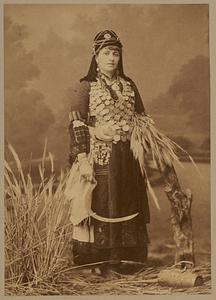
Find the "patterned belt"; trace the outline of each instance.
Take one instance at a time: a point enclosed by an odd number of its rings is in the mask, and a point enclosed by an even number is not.
[[[108,175],[108,172],[109,168],[107,164],[105,165],[96,165],[95,168],[95,175],[97,176],[101,176],[105,175],[104,176]]]

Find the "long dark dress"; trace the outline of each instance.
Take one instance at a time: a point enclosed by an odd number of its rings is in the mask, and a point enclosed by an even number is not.
[[[113,223],[100,221],[93,218],[91,220],[91,224],[94,228],[94,242],[83,242],[76,239],[73,244],[74,263],[81,264],[106,260],[127,260],[140,261],[144,262],[147,258],[147,251],[148,237],[146,225],[150,220],[145,178],[142,176],[138,162],[134,159],[133,154],[130,148],[130,141],[120,141],[112,145],[112,151],[108,164],[102,165],[94,162],[95,177],[97,181],[97,185],[93,192],[92,206],[92,210],[100,216],[108,218],[116,218],[128,216],[138,212],[137,216],[127,221]],[[72,110],[80,113],[82,119],[88,120],[90,83],[85,80],[77,85],[73,95],[72,104]],[[144,113],[144,108],[139,93],[134,83],[132,83],[132,88],[135,93],[135,111],[139,113]],[[71,132],[71,163],[75,160],[76,154],[84,151],[79,147],[73,138],[73,132]]]

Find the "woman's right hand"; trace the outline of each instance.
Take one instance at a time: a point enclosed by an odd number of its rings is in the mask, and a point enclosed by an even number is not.
[[[107,125],[102,125],[104,126],[96,127],[94,129],[94,134],[97,139],[108,142],[109,141],[113,141],[113,138],[116,133],[116,129],[115,131],[111,126]]]
[[[94,173],[93,168],[89,162],[86,155],[84,154],[80,154],[79,156],[78,154],[79,170],[81,177],[82,177],[88,181],[93,181],[94,177]]]

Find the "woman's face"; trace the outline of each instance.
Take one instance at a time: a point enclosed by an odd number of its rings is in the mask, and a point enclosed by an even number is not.
[[[96,61],[101,72],[106,74],[113,75],[116,70],[117,69],[120,57],[120,55],[119,48],[116,46],[107,46],[101,49],[96,57]]]

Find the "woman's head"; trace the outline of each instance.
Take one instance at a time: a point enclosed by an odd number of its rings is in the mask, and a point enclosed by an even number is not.
[[[106,46],[99,50],[98,54],[95,55],[95,59],[97,64],[97,68],[103,73],[109,76],[111,76],[115,73],[118,68],[118,66],[120,58],[120,52],[119,47],[114,45],[109,45],[111,46]]]
[[[93,44],[93,55],[88,73],[86,76],[81,79],[81,81],[85,80],[92,81],[96,81],[97,74],[97,70],[99,69],[106,74],[107,73],[113,74],[117,69],[120,76],[128,80],[131,80],[124,73],[123,69],[122,54],[122,45],[119,38],[115,32],[111,30],[105,30],[100,32],[95,36]]]

